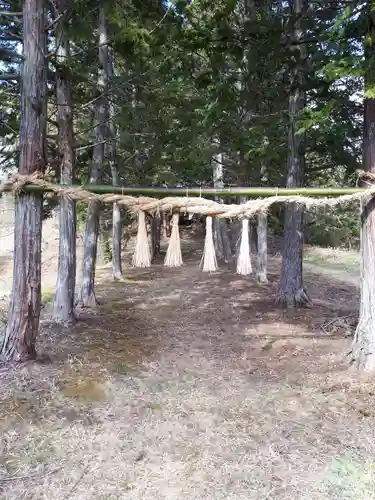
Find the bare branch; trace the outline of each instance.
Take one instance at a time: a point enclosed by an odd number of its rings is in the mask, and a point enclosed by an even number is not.
[[[24,14],[21,12],[15,12],[4,10],[2,11],[0,11],[0,16],[12,17],[17,16],[21,16]]]
[[[65,11],[59,14],[46,28],[48,30],[52,29],[60,20],[63,16],[64,17],[67,11],[65,9]]]
[[[92,148],[98,145],[107,143],[108,142],[113,139],[108,139],[97,142],[88,144],[84,146],[74,147],[75,151],[79,151],[87,149]]]
[[[0,81],[18,81],[20,80],[20,76],[16,74],[0,74]]]
[[[23,55],[9,49],[6,49],[0,48],[0,55],[3,56],[16,59],[24,59]]]

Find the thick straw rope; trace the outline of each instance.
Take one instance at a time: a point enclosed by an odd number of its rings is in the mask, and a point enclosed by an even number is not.
[[[33,184],[49,190],[50,194],[75,200],[92,201],[99,201],[103,203],[117,203],[126,206],[132,213],[137,213],[141,210],[153,214],[157,214],[161,212],[172,212],[191,213],[214,216],[221,218],[229,218],[250,219],[262,213],[267,213],[272,204],[283,203],[294,203],[307,209],[333,207],[340,205],[346,205],[354,201],[359,201],[375,193],[375,185],[370,184],[375,182],[375,175],[367,172],[359,172],[359,179],[370,187],[364,191],[336,197],[321,197],[317,198],[298,195],[272,196],[264,198],[252,199],[241,205],[229,204],[222,204],[200,197],[167,197],[160,199],[142,196],[137,197],[117,194],[98,194],[89,192],[79,187],[58,186],[49,182],[42,177],[40,172],[29,175],[16,174],[11,180],[4,184],[0,184],[0,191],[10,191],[14,194],[18,195],[26,184]]]

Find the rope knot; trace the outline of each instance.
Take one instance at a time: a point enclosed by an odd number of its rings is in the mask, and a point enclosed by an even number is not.
[[[30,184],[39,184],[43,177],[43,173],[39,171],[35,171],[34,173],[30,174],[23,174],[17,173],[12,176],[12,191],[15,196],[19,195],[25,185]]]
[[[356,171],[357,177],[356,186],[360,188],[360,183],[362,183],[368,186],[373,186],[375,183],[375,173],[367,171],[362,170],[358,170]]]

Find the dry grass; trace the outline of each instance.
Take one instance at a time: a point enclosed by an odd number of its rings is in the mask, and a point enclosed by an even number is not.
[[[198,268],[200,253],[183,252],[185,266],[176,270],[162,267],[162,259],[149,270],[126,269],[127,279],[119,283],[112,283],[108,270],[100,270],[98,290],[101,304],[96,314],[83,316],[75,328],[65,331],[52,327],[46,313],[42,326],[39,343],[40,361],[15,370],[3,369],[0,373],[0,428],[3,450],[0,454],[0,491],[6,500],[111,500],[174,500],[250,500],[365,500],[375,499],[375,470],[372,463],[375,452],[375,393],[372,380],[349,371],[343,358],[350,342],[351,319],[357,310],[358,290],[349,284],[344,287],[324,277],[307,275],[307,287],[316,304],[314,309],[289,313],[273,308],[272,297],[277,285],[278,261],[271,259],[270,285],[259,285],[251,278],[241,279],[230,269],[204,275]]]
[[[333,248],[328,248],[305,246],[304,255],[305,262],[310,262],[314,264],[339,270],[342,270],[350,272],[359,272],[360,256],[358,251],[354,250],[348,250]]]

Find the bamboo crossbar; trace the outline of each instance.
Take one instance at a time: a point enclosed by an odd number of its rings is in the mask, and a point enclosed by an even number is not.
[[[375,185],[370,177],[371,183],[367,183],[368,187],[342,188],[310,188],[304,187],[296,188],[260,187],[196,188],[136,187],[117,187],[101,185],[64,185],[52,183],[45,179],[39,171],[29,175],[16,174],[11,181],[0,185],[0,192],[8,192],[17,195],[23,192],[45,192],[47,196],[56,196],[89,202],[96,201],[103,203],[119,203],[135,214],[143,211],[152,214],[163,212],[179,212],[215,216],[221,218],[252,218],[261,213],[267,213],[272,205],[283,203],[293,203],[306,209],[333,208],[339,205],[347,205],[352,202],[359,201],[375,194]],[[246,194],[250,198],[247,202],[240,204],[224,204],[202,196],[236,196]],[[366,185],[365,177],[371,175],[365,172],[361,177],[362,181]]]
[[[91,193],[102,194],[132,195],[165,196],[185,196],[190,197],[211,196],[222,196],[233,197],[243,195],[251,197],[286,196],[294,195],[307,196],[338,196],[363,193],[369,188],[349,187],[342,187],[338,188],[326,187],[298,187],[294,188],[272,187],[228,187],[224,188],[158,187],[151,186],[145,187],[137,187],[85,184],[87,185],[75,185],[51,184],[47,186],[43,186],[30,183],[22,186],[22,191],[29,192],[53,192],[59,189],[64,188],[84,190]],[[4,183],[1,187],[0,192],[13,192],[13,183]]]

